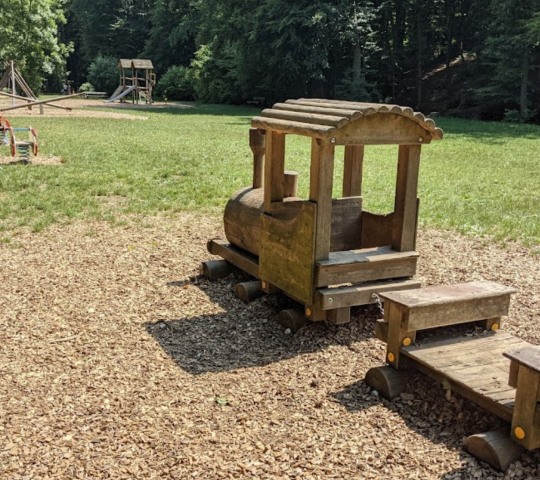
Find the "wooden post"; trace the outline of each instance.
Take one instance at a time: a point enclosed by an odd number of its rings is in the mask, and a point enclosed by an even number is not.
[[[416,225],[417,213],[417,191],[421,145],[399,145],[399,152],[397,182],[392,237],[392,248],[397,251],[413,251],[415,246]]]
[[[12,93],[13,95],[17,95],[15,80],[15,70],[14,63],[12,60],[10,63],[11,71],[11,75]],[[16,106],[15,99],[16,98],[12,98],[12,106]]]
[[[283,201],[284,195],[284,173],[285,151],[285,135],[268,129],[266,134],[265,153],[264,195],[264,213],[271,213],[272,202],[279,202]]]
[[[250,147],[253,153],[253,188],[262,188],[264,180],[265,142],[265,132],[257,129],[250,129],[249,138]]]
[[[310,177],[310,192],[309,199],[317,204],[316,216],[315,249],[315,261],[328,260],[330,251],[331,227],[332,203],[332,196],[334,165],[334,155],[335,149],[334,145],[320,145],[318,140],[314,138],[312,141],[311,160]]]
[[[362,179],[363,169],[364,149],[364,145],[356,145],[354,146],[345,146],[344,168],[343,179],[343,197],[361,196],[362,192]]]
[[[293,197],[297,197],[298,193],[298,173],[293,171],[286,171],[284,175],[284,198]]]

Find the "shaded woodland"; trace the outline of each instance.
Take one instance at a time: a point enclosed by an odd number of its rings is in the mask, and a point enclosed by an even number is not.
[[[92,0],[8,0],[0,3],[0,61],[15,59],[34,87],[47,91],[57,90],[66,79],[77,88],[89,80],[115,75],[115,62],[120,58],[149,58],[153,60],[159,78],[158,92],[171,99],[240,104],[261,96],[266,104],[292,97],[310,96],[407,104],[424,111],[439,111],[445,114],[493,120],[539,121],[540,0],[493,0],[482,2],[471,0],[297,0]]]

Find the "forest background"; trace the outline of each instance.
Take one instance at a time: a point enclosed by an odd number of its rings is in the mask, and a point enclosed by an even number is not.
[[[204,102],[241,104],[260,96],[267,105],[289,98],[309,96],[395,103],[409,105],[427,113],[435,111],[448,115],[491,120],[530,121],[540,123],[540,0],[357,0],[3,0],[0,4],[0,62],[14,60],[34,89],[44,92],[58,92],[63,84],[112,92],[118,84],[117,64],[119,58],[151,58],[158,74],[157,94],[172,100],[196,100]]]

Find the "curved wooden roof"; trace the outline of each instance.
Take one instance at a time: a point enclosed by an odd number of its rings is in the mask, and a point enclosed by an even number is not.
[[[441,140],[443,136],[443,131],[435,125],[434,121],[418,112],[414,112],[412,108],[388,104],[365,103],[319,99],[297,99],[275,104],[272,108],[263,110],[259,116],[252,119],[251,125],[255,128],[278,131],[282,133],[297,134],[317,138],[338,140],[337,143],[352,143],[356,141],[360,141],[363,134],[373,137],[369,143],[407,143],[407,140],[399,130],[410,129],[412,137],[416,136],[420,143],[428,143],[432,140]],[[374,131],[384,129],[387,122],[389,127],[386,136],[377,135],[373,136]],[[380,117],[376,124],[368,118]],[[397,141],[391,141],[393,132]],[[357,122],[360,118],[367,120]]]

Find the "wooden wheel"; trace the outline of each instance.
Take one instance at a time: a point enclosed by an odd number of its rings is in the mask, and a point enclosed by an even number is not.
[[[216,260],[214,261],[210,261],[202,262],[200,267],[200,271],[202,275],[211,281],[226,277],[231,273],[233,269],[232,265],[228,262],[224,260]]]
[[[366,384],[378,392],[382,396],[387,399],[392,399],[398,396],[405,391],[408,379],[408,374],[402,371],[398,371],[389,366],[371,368],[367,373],[365,379]]]
[[[235,290],[235,295],[240,299],[246,303],[249,303],[254,300],[263,296],[265,293],[262,289],[262,282],[259,280],[254,280],[256,281],[243,282],[236,285]]]
[[[278,323],[284,327],[289,329],[293,332],[296,332],[305,325],[307,319],[306,318],[303,310],[299,309],[287,309],[281,311],[278,316]]]
[[[467,451],[480,460],[485,462],[497,469],[503,471],[507,469],[511,464],[519,459],[524,449],[512,440],[509,435],[508,429],[503,428],[495,431],[469,436],[464,442],[464,446]]]

